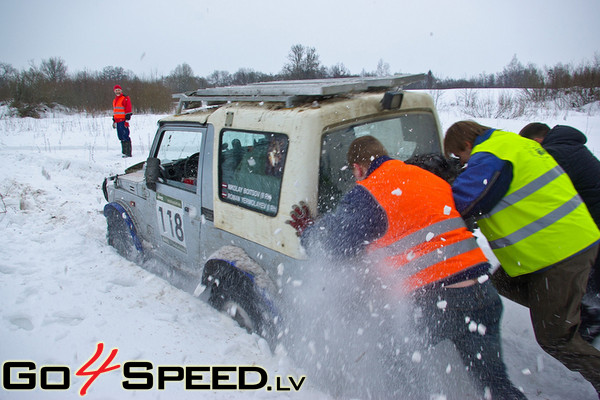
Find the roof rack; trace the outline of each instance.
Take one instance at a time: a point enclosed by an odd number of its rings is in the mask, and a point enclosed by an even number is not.
[[[180,114],[187,104],[200,102],[204,104],[213,103],[224,103],[232,101],[241,102],[255,102],[259,101],[270,102],[284,102],[287,108],[309,100],[353,93],[363,92],[376,89],[397,88],[426,79],[426,74],[407,74],[382,77],[363,77],[341,78],[306,80],[279,81],[255,83],[243,86],[231,86],[200,89],[190,92],[172,95],[172,97],[179,100],[176,113]]]

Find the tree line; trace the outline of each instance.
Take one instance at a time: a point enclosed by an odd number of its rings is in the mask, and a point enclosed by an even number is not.
[[[168,76],[143,79],[119,66],[108,66],[99,71],[84,71],[69,73],[65,61],[58,57],[42,60],[39,66],[32,63],[29,68],[18,71],[9,64],[0,62],[0,101],[17,109],[20,115],[37,117],[42,110],[60,105],[72,110],[93,113],[107,112],[113,99],[112,86],[118,82],[134,100],[135,112],[140,113],[152,112],[157,113],[171,112],[173,108],[172,94],[210,87],[247,84],[267,81],[286,80],[321,79],[357,76],[386,76],[392,74],[389,65],[380,59],[375,71],[364,71],[354,76],[341,62],[329,67],[323,66],[315,48],[298,44],[291,47],[286,62],[278,74],[262,73],[249,68],[241,68],[233,74],[227,71],[217,70],[205,77],[196,76],[188,63],[179,64]],[[552,67],[539,68],[531,63],[524,65],[515,56],[503,70],[494,74],[481,74],[467,79],[437,78],[430,70],[425,80],[411,85],[410,89],[489,88],[527,88],[540,97],[555,95],[557,91],[574,90],[581,92],[582,103],[600,100],[600,54],[595,54],[593,60],[577,66],[560,63]]]

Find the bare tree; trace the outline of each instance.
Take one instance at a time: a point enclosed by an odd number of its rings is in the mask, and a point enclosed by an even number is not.
[[[349,70],[345,67],[343,63],[339,63],[329,68],[328,72],[328,76],[332,78],[347,77],[351,76],[351,74]]]
[[[391,75],[390,71],[390,67],[388,63],[384,62],[381,58],[378,63],[375,75],[380,77],[384,76],[388,76]]]
[[[232,79],[232,84],[239,85],[246,85],[251,83],[268,81],[272,81],[274,78],[270,75],[263,73],[254,71],[253,69],[245,68],[241,68],[233,74]]]
[[[185,63],[179,65],[173,70],[169,76],[165,78],[165,82],[170,89],[174,92],[183,92],[195,89],[197,90],[199,81],[194,75],[193,71],[189,64]]]
[[[209,84],[216,87],[223,86],[227,86],[232,84],[232,78],[231,74],[227,71],[222,71],[216,70],[209,75],[207,79]]]
[[[0,63],[0,100],[6,100],[10,98],[11,92],[13,88],[19,74],[17,70],[9,64],[5,63]]]
[[[319,57],[314,47],[306,47],[297,43],[291,47],[288,57],[289,62],[285,64],[282,71],[282,75],[289,79],[308,79],[323,78],[327,76],[325,67],[321,66]]]
[[[43,73],[47,80],[51,82],[56,83],[66,80],[67,76],[67,67],[64,60],[58,57],[53,57],[46,60],[42,60],[40,68],[41,72]]]
[[[121,67],[107,66],[102,69],[101,75],[101,79],[108,82],[115,82],[115,83],[124,81],[129,78],[128,73]]]

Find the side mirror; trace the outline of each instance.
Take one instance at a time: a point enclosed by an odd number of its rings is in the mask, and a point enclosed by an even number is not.
[[[145,176],[146,186],[151,190],[156,192],[156,183],[160,175],[160,159],[153,157],[149,157],[146,162]]]

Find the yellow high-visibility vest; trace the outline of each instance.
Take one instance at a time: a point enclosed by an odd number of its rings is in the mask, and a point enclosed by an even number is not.
[[[494,131],[488,139],[474,147],[472,153],[488,152],[503,160],[511,162],[513,169],[513,179],[505,196],[489,213],[484,215],[478,220],[478,224],[507,274],[513,277],[533,272],[555,264],[591,246],[600,239],[600,232],[568,176],[550,155],[536,142],[510,132]]]

